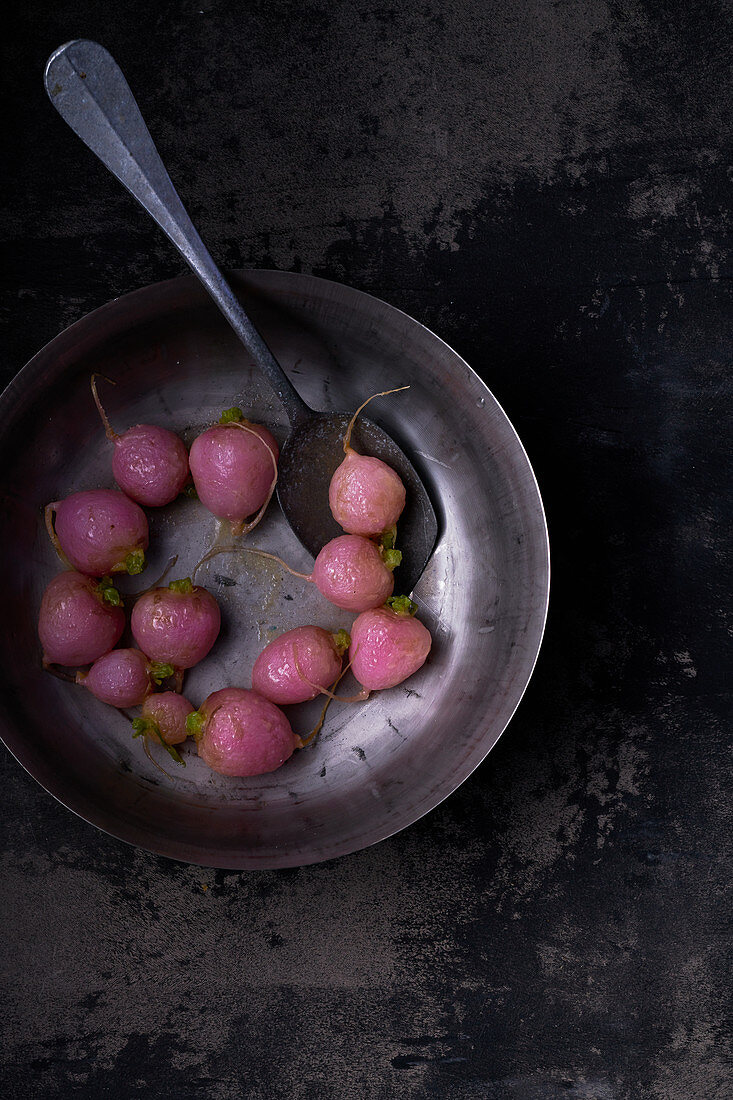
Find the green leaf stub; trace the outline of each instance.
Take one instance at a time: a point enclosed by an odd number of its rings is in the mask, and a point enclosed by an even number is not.
[[[170,582],[168,586],[171,591],[183,594],[189,594],[193,592],[194,588],[191,578],[187,577]]]
[[[144,569],[146,564],[144,550],[138,549],[127,554],[124,560],[125,569],[129,575],[139,575]]]
[[[176,748],[167,742],[157,722],[153,719],[140,716],[132,720],[133,738],[152,736],[157,740],[176,763],[185,767],[186,763]]]
[[[160,685],[162,681],[171,677],[175,674],[175,669],[172,664],[159,662],[150,662],[149,669],[151,677],[156,684]]]
[[[145,736],[154,733],[159,735],[159,728],[156,722],[151,718],[139,716],[132,720],[133,737]]]
[[[238,407],[232,407],[222,412],[219,423],[223,425],[235,422],[241,422],[244,418],[243,411]]]
[[[395,545],[397,532],[396,525],[393,525],[383,533],[380,542],[381,546],[384,551],[394,549]]]
[[[117,607],[123,606],[122,600],[119,591],[117,590],[109,576],[104,576],[98,583],[97,590],[103,601],[110,606]]]
[[[382,551],[382,558],[386,567],[390,570],[393,570],[400,565],[402,558],[402,552],[396,549],[387,549]]]
[[[386,601],[386,605],[398,615],[405,616],[411,616],[415,615],[418,609],[417,604],[412,601],[408,596],[392,596]]]
[[[206,718],[200,711],[194,711],[187,716],[186,721],[186,730],[189,735],[193,736],[196,741],[199,741],[203,735],[206,724]]]

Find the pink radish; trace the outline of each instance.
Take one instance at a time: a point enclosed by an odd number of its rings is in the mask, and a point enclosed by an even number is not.
[[[254,691],[237,688],[227,688],[215,692],[208,697],[200,709],[189,716],[186,723],[188,731],[197,739],[199,755],[211,769],[223,775],[246,777],[272,772],[281,766],[301,743],[299,738],[294,734],[286,717],[278,707]]]
[[[382,604],[392,593],[394,586],[393,570],[401,561],[401,552],[385,545],[380,546],[362,536],[345,535],[337,537],[326,544],[318,554],[311,575],[295,571],[277,556],[258,549],[243,549],[241,552],[256,554],[276,561],[292,575],[316,584],[319,590],[328,600],[344,610],[359,612]],[[199,562],[193,574],[209,559],[219,554],[240,552],[228,547],[216,547]]]
[[[76,682],[87,688],[100,701],[119,708],[126,708],[141,704],[152,690],[152,681],[158,683],[174,674],[173,667],[149,662],[146,656],[137,649],[122,648],[111,651],[94,662],[88,672],[77,672]]]
[[[238,535],[253,529],[262,517],[276,485],[279,450],[275,439],[265,427],[245,420],[240,409],[235,408],[224,411],[220,424],[208,429],[194,440],[190,453],[190,465],[196,491],[203,505],[217,517],[231,522],[233,534]],[[254,516],[250,523],[245,522],[249,516]]]
[[[300,703],[315,698],[320,689],[330,687],[338,677],[342,664],[342,656],[350,644],[349,634],[343,629],[334,634],[316,626],[302,626],[286,632],[266,646],[256,659],[252,673],[252,688],[277,705]]]
[[[56,576],[47,587],[43,596],[39,614],[38,631],[43,651],[43,665],[56,664],[68,666],[88,665],[111,650],[116,644],[124,630],[125,618],[122,602],[109,577],[98,581],[74,571],[66,571]]]
[[[170,745],[181,743],[187,739],[186,720],[188,715],[194,712],[194,708],[188,700],[178,693],[169,691],[150,695],[143,701],[141,720],[147,724],[145,732],[156,732],[152,727],[156,726],[163,740]]]
[[[395,525],[404,508],[406,500],[405,488],[398,474],[387,464],[377,458],[360,454],[350,446],[350,440],[355,421],[362,410],[373,398],[385,396],[410,387],[401,387],[395,390],[384,391],[369,398],[359,407],[349,424],[344,440],[344,451],[346,456],[333,475],[329,488],[329,504],[335,520],[348,533],[377,538]]]
[[[167,587],[158,587],[145,592],[136,602],[131,615],[131,627],[136,643],[151,660],[172,665],[177,670],[191,668],[207,655],[218,637],[221,621],[220,609],[216,600],[205,588],[194,586],[190,578],[171,582]]]
[[[360,684],[367,690],[380,690],[394,687],[409,677],[423,665],[431,649],[431,635],[425,626],[413,617],[418,607],[405,596],[389,600],[391,606],[371,609],[358,616],[351,629],[352,642],[349,653],[352,673]]]
[[[393,550],[382,552],[376,544],[362,536],[346,534],[335,538],[325,545],[316,558],[310,578],[326,598],[340,608],[354,612],[359,612],[382,604],[392,593],[394,586],[393,570],[401,558],[400,552]]]
[[[128,497],[142,505],[155,507],[167,504],[176,498],[184,488],[189,476],[188,455],[183,441],[173,431],[153,425],[135,425],[119,436],[112,428],[98,396],[96,386],[96,375],[92,375],[91,383],[93,396],[108,438],[114,445],[112,464],[113,475],[118,485]]]
[[[79,572],[98,577],[119,572],[139,574],[145,566],[145,551],[148,547],[149,537],[147,520],[141,508],[122,493],[114,490],[101,489],[78,492],[46,506],[46,524],[49,535],[58,552]]]
[[[132,723],[134,737],[142,737],[146,739],[152,738],[161,743],[176,762],[185,766],[185,762],[173,746],[181,743],[187,739],[186,720],[188,715],[194,712],[194,707],[182,696],[174,691],[148,695],[143,703],[141,716],[134,719]]]

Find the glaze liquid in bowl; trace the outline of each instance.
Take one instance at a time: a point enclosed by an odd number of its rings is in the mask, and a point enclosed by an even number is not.
[[[169,781],[147,761],[126,717],[42,671],[35,621],[43,589],[60,567],[43,529],[42,506],[78,489],[113,486],[110,452],[88,386],[95,370],[117,380],[106,408],[114,426],[154,422],[179,432],[188,443],[232,404],[283,439],[288,427],[279,406],[203,289],[189,276],[148,287],[111,302],[74,324],[38,353],[9,386],[0,401],[2,492],[0,563],[5,579],[5,630],[0,637],[0,731],[9,750],[48,791],[80,816],[114,836],[157,853],[202,865],[233,869],[299,866],[356,851],[407,827],[453,792],[485,757],[506,727],[529,681],[544,630],[549,586],[549,552],[542,502],[531,467],[514,429],[485,385],[456,353],[422,325],[377,299],[337,284],[298,274],[261,271],[232,276],[233,286],[304,399],[316,409],[355,409],[370,393],[409,383],[409,392],[380,402],[373,416],[408,454],[428,488],[442,526],[436,548],[413,596],[435,642],[428,663],[406,683],[357,705],[333,704],[319,740],[272,774],[245,780],[217,776],[189,749],[186,769],[170,767]],[[222,555],[209,561],[196,579],[214,593],[222,607],[223,633],[208,658],[187,675],[185,693],[195,705],[221,686],[248,686],[257,652],[278,633],[306,622],[337,630],[354,619],[264,558]],[[175,575],[186,576],[215,539],[216,523],[197,501],[183,500],[148,514],[152,530],[147,578],[156,579],[171,554],[179,554]],[[242,543],[280,554],[294,568],[310,570],[310,560],[273,502],[263,523]],[[296,732],[307,733],[321,707],[317,701],[290,712]]]

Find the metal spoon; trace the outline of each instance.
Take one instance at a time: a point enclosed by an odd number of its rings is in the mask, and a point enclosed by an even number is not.
[[[290,434],[282,449],[279,464],[278,496],[283,512],[298,538],[314,557],[329,539],[343,533],[330,514],[327,489],[333,473],[343,459],[343,439],[351,414],[315,412],[300,397],[217,267],[193,225],[167,173],[121,70],[103,46],[88,40],[75,40],[56,49],[47,64],[43,81],[52,103],[67,123],[150,214],[198,276],[282,402],[290,423]],[[399,525],[399,546],[404,554],[396,579],[397,591],[410,592],[421,575],[436,542],[438,523],[427,492],[411,463],[394,441],[370,419],[359,417],[353,439],[357,450],[383,459],[399,473],[407,490],[407,504]]]

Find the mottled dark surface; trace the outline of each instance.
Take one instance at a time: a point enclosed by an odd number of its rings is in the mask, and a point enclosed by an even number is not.
[[[24,1097],[470,1098],[474,1100],[720,1100],[732,1094],[728,992],[730,795],[724,653],[729,582],[722,523],[731,443],[725,420],[733,331],[731,268],[731,5],[721,2],[478,2],[125,2],[55,1],[15,7],[2,68],[6,161],[2,182],[4,380],[63,326],[116,295],[182,270],[173,250],[53,112],[41,88],[42,65],[53,48],[73,36],[98,38],[122,64],[175,180],[215,255],[223,264],[305,270],[348,282],[406,309],[454,345],[485,378],[522,434],[545,495],[553,549],[554,585],[548,632],[534,679],[513,723],[486,763],[446,804],[404,833],[374,848],[329,864],[286,873],[224,874],[157,859],[100,834],[51,800],[5,752],[2,758],[3,1096]]]

